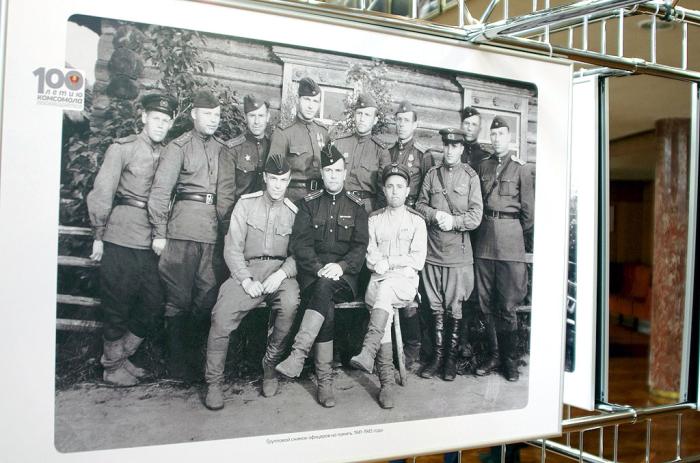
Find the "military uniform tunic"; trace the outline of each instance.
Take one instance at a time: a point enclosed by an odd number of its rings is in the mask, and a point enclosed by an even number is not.
[[[422,182],[425,175],[434,164],[432,156],[426,153],[427,149],[419,144],[415,143],[413,137],[405,142],[400,139],[389,148],[391,163],[402,164],[408,168],[410,173],[410,178],[409,193],[405,203],[410,207],[414,207],[419,195]]]
[[[482,161],[478,167],[482,185],[482,192],[485,204],[484,217],[475,237],[476,283],[480,307],[483,313],[494,316],[497,330],[510,332],[517,328],[515,308],[527,295],[527,271],[525,259],[524,233],[531,231],[534,223],[534,190],[532,168],[510,153],[500,158],[494,155]]]
[[[224,256],[232,276],[221,286],[216,304],[213,309],[208,344],[207,363],[205,377],[208,383],[222,381],[230,333],[237,328],[244,317],[263,302],[268,302],[274,315],[273,329],[268,341],[264,361],[270,366],[276,365],[285,351],[299,302],[299,287],[295,277],[297,273],[294,258],[287,253],[297,207],[288,199],[273,200],[267,192],[259,191],[242,196],[237,203],[231,217],[231,224],[225,239]],[[241,283],[249,278],[262,283],[269,276],[280,269],[287,275],[276,292],[252,298],[244,290]]]
[[[107,340],[115,340],[121,338],[127,330],[139,337],[145,337],[162,311],[163,293],[157,270],[158,258],[150,248],[152,231],[146,209],[146,204],[153,180],[162,145],[152,143],[146,132],[116,140],[108,149],[93,186],[87,198],[89,216],[94,229],[95,240],[104,241],[104,250],[100,270],[100,293],[105,324],[104,335]],[[118,204],[120,198],[135,201],[136,205]],[[134,305],[136,299],[139,303]]]
[[[209,193],[216,194],[217,190],[218,166],[220,152],[226,145],[215,136],[204,137],[193,130],[184,134],[167,145],[158,166],[148,203],[148,208],[151,222],[154,228],[154,238],[170,238],[208,243],[216,243],[218,223],[216,207],[212,204],[186,200],[181,201],[176,199],[170,212],[171,194],[190,193],[205,194]]]
[[[489,152],[485,150],[479,142],[475,140],[475,141],[465,143],[465,147],[461,157],[461,162],[464,163],[469,164],[472,168],[476,169],[479,163],[484,159],[490,156]]]
[[[272,135],[269,152],[285,155],[291,167],[291,181],[286,195],[293,201],[297,201],[311,191],[309,180],[316,180],[317,189],[323,188],[320,172],[321,168],[320,155],[321,150],[328,140],[328,131],[323,125],[316,121],[306,121],[299,117],[289,126],[279,126]]]
[[[368,134],[361,136],[353,133],[337,139],[333,142],[337,148],[345,156],[347,173],[345,184],[345,190],[357,192],[363,201],[368,212],[384,206],[385,201],[379,178],[381,170],[387,165],[391,163],[391,156],[383,143],[376,137]]]
[[[475,171],[466,164],[460,163],[454,166],[448,167],[442,164],[429,170],[424,179],[416,209],[425,216],[428,227],[428,248],[425,267],[422,273],[423,283],[432,312],[441,313],[446,308],[454,319],[462,319],[462,303],[468,299],[474,287],[473,257],[469,232],[479,226],[482,218],[482,201],[479,179]],[[439,228],[436,218],[438,210],[452,215],[454,219],[453,230],[443,231]],[[449,206],[446,196],[449,197],[453,210]],[[444,187],[439,178],[439,172],[442,176]]]
[[[344,190],[332,195],[325,190],[320,190],[305,197],[299,204],[299,211],[295,219],[290,247],[296,261],[298,270],[298,278],[307,310],[317,311],[325,318],[315,342],[324,342],[334,339],[334,306],[336,302],[352,300],[356,295],[358,288],[358,276],[364,263],[368,240],[367,214],[361,200],[352,194]],[[328,263],[337,263],[344,272],[338,281],[318,276],[318,272]]]

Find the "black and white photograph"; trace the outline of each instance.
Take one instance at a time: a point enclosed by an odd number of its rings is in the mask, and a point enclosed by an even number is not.
[[[51,404],[45,411],[52,451],[81,460],[98,450],[144,456],[148,448],[182,444],[210,450],[228,448],[236,455],[290,456],[310,462],[390,457],[406,451],[426,452],[558,432],[567,258],[567,129],[570,65],[554,60],[536,60],[443,43],[420,42],[424,52],[413,55],[394,45],[410,38],[245,9],[164,0],[155,3],[173,10],[168,20],[153,7],[127,18],[106,7],[57,5],[64,16],[62,62],[43,58],[45,84],[54,89],[59,74],[66,87],[84,79],[84,110],[41,107],[52,127],[41,144],[52,160],[46,186],[55,247],[41,250],[52,269],[40,298],[54,301],[41,312],[53,315],[53,336],[44,361],[53,366]],[[293,41],[281,29],[305,30]],[[263,19],[278,29],[262,30],[254,25]]]

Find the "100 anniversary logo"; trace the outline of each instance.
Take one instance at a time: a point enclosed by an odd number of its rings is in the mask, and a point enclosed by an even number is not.
[[[82,72],[75,69],[38,67],[33,73],[37,78],[37,104],[57,106],[67,110],[76,110],[80,111],[84,109],[85,85],[85,80]]]

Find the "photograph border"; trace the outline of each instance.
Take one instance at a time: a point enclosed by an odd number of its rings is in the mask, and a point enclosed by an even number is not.
[[[1,439],[7,456],[12,459],[52,461],[145,461],[155,458],[179,461],[209,455],[230,455],[242,461],[284,459],[311,461],[371,460],[409,454],[414,455],[557,435],[561,430],[562,377],[568,221],[569,135],[572,64],[564,60],[540,58],[433,37],[418,37],[342,22],[277,14],[264,4],[255,9],[168,0],[97,3],[86,0],[58,0],[48,4],[35,0],[9,3],[4,96],[0,196],[0,222],[14,226],[1,228],[0,250],[6,268],[14,270],[3,279],[0,300],[8,315],[7,335],[0,340],[3,366],[12,373],[6,381],[2,407],[6,419]],[[382,431],[347,439],[291,440],[317,432],[294,433],[274,436],[291,438],[287,443],[270,445],[266,436],[102,451],[61,454],[54,449],[54,394],[55,322],[58,207],[62,110],[36,104],[36,80],[32,73],[38,66],[64,67],[67,20],[73,13],[181,28],[303,47],[319,48],[318,36],[327,50],[492,77],[533,83],[538,88],[537,177],[536,209],[538,216],[534,247],[532,304],[538,308],[532,314],[529,398],[527,406],[517,410],[379,425]],[[42,15],[42,30],[25,27],[35,21],[38,10]],[[341,432],[363,428],[336,429]]]
[[[577,191],[576,232],[576,282],[576,314],[574,344],[574,371],[564,371],[564,403],[590,411],[595,410],[596,360],[596,332],[598,264],[598,195],[599,173],[598,167],[599,149],[599,129],[598,125],[599,105],[599,76],[574,77],[572,106],[571,192]]]

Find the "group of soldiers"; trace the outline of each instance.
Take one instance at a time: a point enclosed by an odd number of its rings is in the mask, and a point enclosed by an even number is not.
[[[193,129],[163,146],[177,109],[174,98],[153,93],[142,98],[142,131],[110,145],[87,201],[95,236],[91,258],[101,261],[101,294],[104,317],[103,380],[118,386],[132,386],[150,374],[130,359],[146,336],[163,317],[168,349],[167,368],[170,377],[190,381],[201,378],[203,364],[207,389],[205,406],[213,410],[224,408],[222,386],[230,336],[248,313],[265,302],[271,308],[271,323],[264,356],[262,394],[268,398],[278,391],[278,376],[299,377],[307,357],[313,355],[319,404],[332,408],[336,402],[333,386],[334,339],[343,334],[334,325],[336,303],[364,299],[371,313],[361,351],[350,359],[351,366],[371,374],[376,367],[381,386],[378,401],[382,408],[394,407],[394,369],[391,332],[394,310],[406,311],[402,323],[407,365],[418,372],[421,332],[414,302],[419,291],[432,316],[432,357],[420,371],[420,377],[455,380],[464,305],[474,291],[486,328],[488,347],[475,373],[480,376],[500,371],[509,382],[519,380],[515,350],[516,308],[527,292],[526,248],[531,253],[534,197],[534,171],[510,151],[510,127],[505,119],[496,115],[489,126],[493,153],[484,150],[477,140],[482,119],[476,108],[464,108],[461,127],[440,130],[443,146],[441,163],[414,139],[419,115],[408,100],[400,103],[395,114],[398,139],[390,148],[371,133],[377,121],[378,104],[369,94],[360,94],[354,110],[354,132],[331,140],[327,128],[315,119],[321,103],[321,89],[311,78],[300,79],[295,121],[268,134],[270,104],[251,94],[243,98],[247,132],[227,142],[215,136],[221,117],[220,100],[206,89],[192,96]]]

